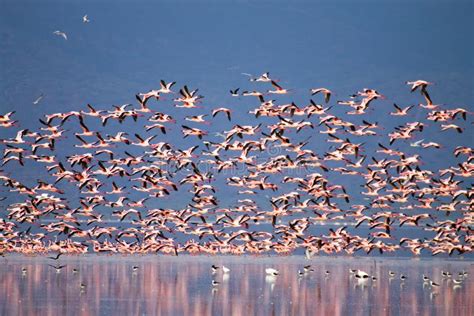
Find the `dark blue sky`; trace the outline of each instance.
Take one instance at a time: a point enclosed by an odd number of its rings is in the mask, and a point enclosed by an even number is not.
[[[172,1],[161,2],[91,1],[1,1],[1,46],[2,80],[0,84],[2,108],[6,110],[28,104],[40,91],[48,95],[43,106],[34,110],[39,112],[57,107],[73,109],[84,103],[122,103],[132,99],[136,92],[156,87],[159,79],[175,80],[199,88],[209,101],[223,102],[229,88],[243,85],[247,79],[240,72],[257,74],[269,71],[289,87],[303,91],[314,86],[328,86],[342,97],[365,87],[374,87],[391,97],[398,95],[404,81],[423,77],[440,85],[433,93],[442,95],[445,103],[469,104],[473,99],[473,11],[473,1],[457,1],[455,6],[449,1],[377,1],[337,2],[256,2]],[[57,29],[68,33],[68,42],[51,34]],[[80,18],[87,13],[92,23],[85,25]]]

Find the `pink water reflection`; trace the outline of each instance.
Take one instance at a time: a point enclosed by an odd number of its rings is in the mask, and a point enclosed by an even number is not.
[[[256,258],[252,257],[152,257],[109,257],[89,256],[85,257],[66,257],[59,260],[67,266],[58,273],[48,265],[52,261],[44,258],[9,257],[2,260],[0,280],[0,315],[9,315],[217,315],[367,315],[413,314],[430,315],[474,315],[474,284],[471,280],[474,274],[472,262],[455,261],[402,259],[404,260],[336,258],[317,258],[309,262],[301,258],[291,257]],[[349,268],[363,270],[377,277],[377,281],[360,282],[350,275]],[[455,279],[462,269],[470,274],[459,287],[450,279],[442,277],[441,271],[450,271]],[[213,275],[210,269],[211,264],[228,266],[232,271],[227,275],[220,272]],[[434,290],[427,284],[423,285],[422,274],[426,274],[442,286]],[[266,277],[265,270],[269,266],[281,271],[278,277]],[[309,263],[315,271],[299,277],[297,272]],[[407,276],[407,280],[403,282],[399,279],[400,272]],[[216,288],[211,285],[212,278],[220,283]],[[390,279],[387,271],[394,271],[396,276]],[[133,272],[132,266],[139,266],[138,271]],[[81,289],[81,284],[87,285],[85,289]],[[331,271],[327,277],[325,271]],[[26,273],[21,272],[26,267]]]

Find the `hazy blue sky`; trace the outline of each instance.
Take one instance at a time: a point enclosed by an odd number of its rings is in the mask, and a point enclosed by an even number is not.
[[[41,92],[46,93],[45,105],[33,110],[40,112],[58,107],[72,109],[85,102],[110,104],[131,101],[136,92],[154,88],[161,78],[200,88],[209,101],[223,102],[229,88],[243,85],[247,79],[240,72],[256,74],[269,71],[291,88],[304,90],[314,86],[327,86],[343,97],[365,87],[373,87],[393,97],[407,80],[421,78],[436,82],[439,86],[434,94],[442,94],[444,102],[468,103],[473,101],[473,40],[473,1],[422,1],[360,1],[332,3],[328,1],[253,2],[181,1],[152,2],[102,1],[21,1],[1,1],[0,25],[1,35],[0,58],[2,73],[0,101],[2,108],[27,107],[31,111],[30,100]],[[51,33],[56,30],[67,32],[69,40],[65,41]],[[88,13],[91,22],[83,25],[81,17]]]

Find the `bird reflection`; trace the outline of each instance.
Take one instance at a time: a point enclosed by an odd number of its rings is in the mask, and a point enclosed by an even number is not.
[[[222,278],[223,282],[227,282],[229,279],[229,275],[230,274],[227,273],[223,274]]]

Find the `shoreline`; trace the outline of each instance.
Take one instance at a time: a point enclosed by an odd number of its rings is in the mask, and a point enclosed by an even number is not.
[[[253,255],[225,255],[221,254],[211,255],[196,255],[184,254],[177,256],[158,254],[160,255],[146,254],[141,255],[131,254],[105,254],[89,253],[91,254],[73,255],[63,254],[58,261],[81,261],[85,260],[96,261],[141,261],[145,262],[153,260],[166,261],[186,262],[191,261],[199,262],[216,261],[231,261],[235,263],[242,262],[260,262],[264,263],[270,261],[281,263],[301,263],[301,262],[314,264],[320,262],[325,263],[332,262],[332,263],[348,261],[367,262],[398,262],[402,261],[419,262],[442,262],[474,264],[474,258],[462,257],[451,258],[449,257],[409,257],[397,256],[385,257],[381,256],[375,257],[349,256],[318,256],[308,259],[302,255],[289,255],[285,256],[271,255],[265,255],[261,256]],[[52,259],[47,259],[52,255],[44,255],[46,254],[28,256],[16,253],[4,256],[2,260],[13,261],[44,261],[51,263]]]

